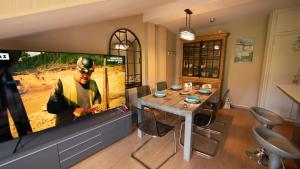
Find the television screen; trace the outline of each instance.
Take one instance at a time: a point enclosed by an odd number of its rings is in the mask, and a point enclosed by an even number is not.
[[[91,116],[96,113],[101,113],[109,109],[117,107],[125,104],[125,59],[121,56],[117,56],[97,54],[57,52],[16,51],[0,50],[1,55],[0,62],[1,67],[0,70],[1,82],[0,107],[2,119],[0,122],[0,141],[6,141],[27,134],[43,130],[60,125],[64,125],[87,116]],[[8,84],[12,84],[16,86],[21,99],[20,110],[15,110],[9,105],[18,104],[18,99],[9,99],[8,96],[17,97],[16,93],[5,88]],[[2,58],[7,55],[10,60],[15,59],[14,63],[8,65],[8,72],[2,71],[6,62]],[[13,79],[3,78],[6,74],[12,75]],[[22,103],[25,110],[22,114]]]

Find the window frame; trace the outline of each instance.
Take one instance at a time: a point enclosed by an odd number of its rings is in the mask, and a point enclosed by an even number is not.
[[[121,51],[126,53],[125,60],[125,67],[126,71],[125,76],[125,81],[126,89],[142,86],[142,50],[140,42],[136,35],[130,30],[126,28],[121,28],[115,31],[114,31],[110,38],[109,45],[109,55],[125,56],[120,54],[122,52]],[[115,36],[121,45],[125,41],[126,46],[127,44],[129,45],[127,49],[116,49],[113,43],[112,41]],[[130,63],[129,64],[127,54],[128,56],[128,52],[133,52],[134,54],[133,63]],[[133,70],[133,75],[128,75],[131,70],[129,65],[134,63]],[[135,38],[132,41],[128,39],[128,34],[132,34],[130,35]],[[121,41],[121,33],[125,33],[125,39]],[[138,47],[132,48],[130,47],[134,47],[135,40],[137,43]],[[137,65],[139,66],[139,72],[137,72],[136,64]],[[133,82],[129,79],[133,77]],[[139,53],[138,57],[140,58],[137,58],[137,53]],[[118,51],[113,53],[112,51]],[[135,50],[138,48],[140,50]]]

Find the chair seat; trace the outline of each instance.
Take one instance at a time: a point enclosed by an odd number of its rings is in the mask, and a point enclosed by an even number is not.
[[[263,108],[259,107],[252,107],[251,106],[250,111],[256,119],[257,120],[261,123],[264,124],[273,126],[275,125],[279,125],[283,123],[284,122],[283,118],[282,118],[278,115],[273,112]]]
[[[201,113],[197,113],[194,117],[194,124],[196,124],[198,126],[204,126],[209,125],[209,124],[211,120],[211,115],[207,113],[209,113],[209,111],[207,110],[202,110]]]
[[[207,158],[211,158],[215,156],[216,155],[218,151],[219,141],[213,138],[209,137],[202,132],[199,132],[198,127],[195,125],[193,125],[192,139],[193,139],[192,143],[192,147],[193,151],[200,155],[205,157]],[[181,125],[180,132],[179,142],[181,146],[184,146],[184,137],[185,132],[184,130],[185,126],[184,121]]]
[[[139,129],[145,133],[151,136],[159,137],[163,137],[165,135],[175,127],[173,126],[171,126],[158,121],[154,122],[153,120],[144,120],[138,127]]]
[[[202,105],[202,109],[209,109],[213,110],[217,105],[217,103],[213,102],[208,102],[208,101]]]
[[[253,131],[257,140],[262,146],[263,147],[269,151],[278,155],[282,157],[290,158],[292,159],[296,159],[300,158],[300,150],[294,145],[285,137],[271,130],[264,127],[258,127],[254,129],[253,130]]]
[[[158,133],[159,137],[163,137],[165,135],[170,131],[174,129],[174,126],[172,126],[162,123],[158,121],[157,120],[157,125]]]
[[[151,137],[134,151],[132,154],[131,152],[131,157],[133,158],[142,165],[145,166],[143,167],[148,169],[152,168],[148,166],[142,159],[135,156],[135,153],[136,153],[143,147],[148,143],[150,142],[150,140],[156,137],[161,137],[165,136],[168,132],[172,131],[173,132],[174,146],[174,152],[170,155],[162,162],[155,168],[159,168],[161,167],[171,158],[175,155],[177,151],[176,138],[176,133],[173,126],[168,125],[161,122],[156,119],[154,112],[147,110],[136,108],[134,110],[139,116],[141,121],[137,124],[139,129],[143,132]],[[153,147],[154,150],[157,147]]]

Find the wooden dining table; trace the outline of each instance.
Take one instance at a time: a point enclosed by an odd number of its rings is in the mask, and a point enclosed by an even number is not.
[[[192,131],[193,117],[195,113],[199,111],[203,103],[204,103],[218,91],[215,89],[211,89],[212,93],[204,94],[199,93],[197,89],[189,89],[188,93],[182,90],[176,90],[166,89],[166,97],[157,97],[154,95],[149,95],[139,98],[137,104],[138,108],[142,109],[145,107],[153,108],[159,110],[177,115],[185,117],[185,121],[184,150],[184,157],[183,155],[184,160],[189,161],[191,157],[192,135]],[[197,96],[200,98],[200,102],[195,104],[186,102],[185,99],[189,95]],[[138,136],[140,137],[144,136],[141,130],[138,130]],[[138,115],[138,122],[142,121],[140,113]]]

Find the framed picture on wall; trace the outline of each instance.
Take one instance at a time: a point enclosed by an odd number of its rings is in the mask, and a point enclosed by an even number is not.
[[[234,62],[237,63],[252,63],[253,59],[253,49],[254,41],[253,39],[245,38],[241,38],[236,40],[236,53],[234,58]]]

